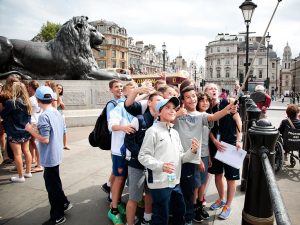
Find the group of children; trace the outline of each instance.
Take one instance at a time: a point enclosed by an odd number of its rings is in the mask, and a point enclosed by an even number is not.
[[[168,224],[170,213],[173,217],[172,224],[192,224],[192,221],[200,222],[210,217],[204,207],[204,194],[207,182],[208,172],[216,175],[215,180],[219,195],[219,199],[211,206],[212,210],[224,207],[219,217],[226,220],[231,212],[231,205],[235,192],[235,180],[239,179],[239,171],[214,159],[214,155],[217,150],[224,151],[224,146],[220,143],[223,141],[236,145],[238,150],[241,146],[241,121],[234,102],[226,99],[219,101],[218,87],[214,84],[208,84],[205,88],[206,93],[197,93],[193,84],[187,80],[180,87],[180,99],[175,89],[166,85],[157,87],[158,91],[148,85],[138,86],[133,81],[126,84],[123,88],[125,99],[122,95],[122,83],[117,80],[113,80],[108,84],[118,106],[107,108],[107,116],[109,128],[112,132],[112,173],[110,180],[112,202],[108,215],[113,224],[122,225],[125,214],[128,225],[134,225],[136,221],[136,210],[138,203],[144,196],[145,210],[141,224]],[[120,201],[126,178],[128,178],[129,199],[126,206]],[[225,202],[223,178],[223,169],[227,183],[227,199]],[[209,129],[215,129],[211,133]]]
[[[39,86],[36,81],[31,81],[27,84],[14,77],[9,77],[4,85],[0,95],[1,103],[0,113],[7,141],[7,147],[10,147],[13,154],[13,159],[18,172],[18,176],[11,177],[11,181],[17,183],[21,183],[25,182],[25,178],[32,178],[32,172],[39,172],[44,171],[44,178],[49,200],[51,206],[50,215],[50,219],[43,224],[60,224],[66,221],[64,212],[72,208],[72,205],[65,195],[62,186],[59,173],[59,166],[62,161],[64,145],[63,141],[66,128],[63,117],[53,104],[57,104],[58,97],[49,86]],[[37,167],[31,170],[32,164],[32,155],[37,161]],[[23,164],[22,153],[24,154],[26,166],[25,173],[23,173]],[[39,143],[38,150],[35,141],[36,139]],[[33,154],[30,153],[29,146],[31,147]]]

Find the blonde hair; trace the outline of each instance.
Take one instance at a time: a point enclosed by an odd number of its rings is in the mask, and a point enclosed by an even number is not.
[[[29,94],[28,94],[26,86],[23,83],[19,82],[14,82],[12,86],[12,99],[15,105],[17,98],[23,99],[22,100],[27,109],[27,112],[30,116],[32,113],[32,108],[31,103],[29,98]]]
[[[207,83],[204,87],[204,92],[207,92],[208,88],[212,87],[212,86],[216,87],[219,92],[220,92],[220,86],[214,83]]]

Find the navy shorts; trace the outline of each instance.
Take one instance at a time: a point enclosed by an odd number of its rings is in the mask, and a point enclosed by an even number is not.
[[[121,176],[126,177],[127,175],[127,166],[126,159],[124,157],[115,155],[112,155],[112,171],[114,176]]]
[[[222,162],[218,160],[213,157],[211,158],[212,162],[212,168],[211,166],[208,170],[209,173],[214,174],[222,174],[225,170],[225,174],[224,175],[227,180],[239,180],[240,178],[240,176],[239,169],[237,169]]]

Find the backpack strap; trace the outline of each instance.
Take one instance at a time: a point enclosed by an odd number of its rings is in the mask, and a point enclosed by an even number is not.
[[[288,121],[292,128],[295,129],[295,127],[290,119],[291,118],[287,118]]]

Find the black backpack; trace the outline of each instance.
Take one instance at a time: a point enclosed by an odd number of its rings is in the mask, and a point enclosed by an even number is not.
[[[107,103],[105,107],[102,111],[96,122],[95,126],[93,130],[89,135],[88,140],[89,138],[89,142],[92,147],[98,147],[103,150],[110,150],[111,148],[111,133],[108,129],[108,125],[106,109],[108,104],[113,102],[114,108],[117,104],[117,102],[113,100],[112,100],[108,102]]]

